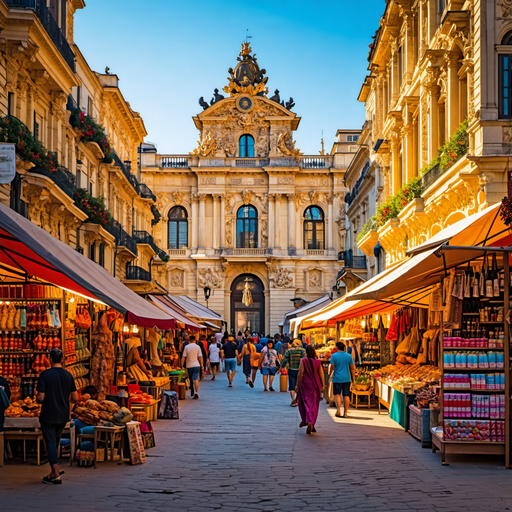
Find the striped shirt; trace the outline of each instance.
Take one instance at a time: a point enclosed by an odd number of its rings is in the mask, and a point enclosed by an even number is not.
[[[287,350],[285,354],[281,363],[281,368],[285,369],[288,363],[290,370],[299,370],[300,364],[300,360],[305,357],[306,357],[306,353],[304,349],[300,347],[295,347]]]

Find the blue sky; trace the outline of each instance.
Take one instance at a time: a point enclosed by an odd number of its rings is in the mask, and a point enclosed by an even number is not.
[[[252,37],[250,41],[261,68],[267,69],[269,97],[277,87],[283,100],[292,96],[296,104],[293,110],[302,120],[295,135],[297,146],[306,154],[318,154],[323,129],[326,151],[330,151],[338,128],[360,128],[364,121],[364,109],[357,96],[367,71],[368,48],[385,7],[385,0],[288,0],[248,2],[229,0],[204,1],[196,0],[87,0],[86,8],[75,13],[75,41],[94,70],[103,71],[107,65],[120,79],[120,88],[132,107],[142,115],[148,134],[146,140],[156,143],[160,153],[186,154],[197,146],[198,132],[190,118],[203,110],[197,102],[201,95],[210,102],[215,87],[221,90],[227,84],[228,68],[234,66],[247,30]]]

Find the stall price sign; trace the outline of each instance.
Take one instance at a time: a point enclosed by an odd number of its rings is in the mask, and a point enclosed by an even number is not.
[[[16,172],[16,158],[15,145],[10,143],[0,143],[0,184],[5,184],[10,183],[14,179]]]

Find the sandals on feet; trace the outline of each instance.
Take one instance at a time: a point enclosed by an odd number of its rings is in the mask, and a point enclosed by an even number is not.
[[[45,476],[44,478],[43,476],[42,482],[49,485],[58,485],[62,484],[62,481],[59,475],[58,477]]]
[[[341,418],[343,416],[339,413],[335,413],[335,417]]]

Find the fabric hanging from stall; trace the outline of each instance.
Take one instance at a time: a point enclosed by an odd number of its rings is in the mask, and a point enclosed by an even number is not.
[[[109,391],[109,387],[114,375],[114,347],[112,341],[112,332],[109,327],[108,316],[105,312],[100,318],[94,329],[91,339],[92,354],[91,369],[91,384],[97,388],[98,392],[98,401],[104,400]]]

